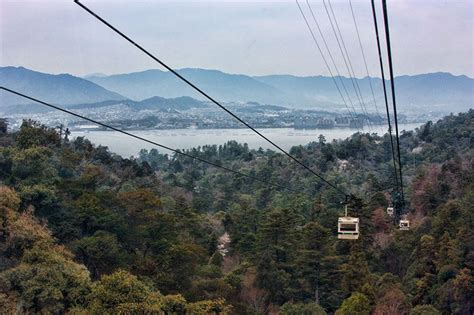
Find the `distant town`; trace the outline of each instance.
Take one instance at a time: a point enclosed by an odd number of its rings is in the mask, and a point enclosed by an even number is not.
[[[96,120],[107,123],[117,128],[132,130],[163,129],[184,129],[188,128],[203,129],[219,129],[244,128],[242,124],[223,111],[210,104],[198,107],[186,109],[165,108],[155,109],[137,109],[125,103],[118,103],[109,106],[77,107],[68,108],[78,113]],[[386,124],[385,120],[373,113],[366,116],[360,114],[356,115],[342,112],[336,113],[314,110],[289,109],[284,107],[254,103],[238,104],[231,103],[226,104],[231,111],[239,115],[244,121],[257,128],[285,128],[308,129],[357,128],[364,126]],[[29,105],[28,115],[24,111],[2,115],[8,118],[11,129],[18,129],[23,119],[27,117],[41,122],[49,126],[63,125],[71,130],[98,130],[103,129],[66,114],[56,111],[52,112],[46,111],[38,105]],[[408,123],[425,122],[429,120],[436,120],[443,115],[439,113],[430,113],[416,116],[399,114],[399,123]]]

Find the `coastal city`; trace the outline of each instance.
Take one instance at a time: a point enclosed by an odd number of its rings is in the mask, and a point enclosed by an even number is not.
[[[115,127],[129,130],[172,129],[184,129],[188,128],[201,129],[224,129],[243,128],[242,124],[211,104],[202,102],[199,106],[183,109],[177,109],[172,107],[162,107],[158,109],[139,109],[124,102],[118,102],[114,105],[100,106],[94,104],[90,106],[71,106],[67,108],[79,114],[107,123]],[[243,104],[229,103],[228,108],[233,112],[238,114],[244,121],[257,128],[325,129],[340,128],[347,128],[356,129],[364,127],[380,125],[387,122],[382,117],[372,113],[366,115],[343,112],[333,112],[303,109],[291,109],[279,106],[269,105],[263,105],[253,102]],[[40,121],[49,126],[63,125],[71,130],[100,130],[101,127],[91,125],[77,118],[57,111],[53,112],[46,111],[39,104],[18,106],[14,113],[3,113],[8,119],[10,128],[14,130],[19,128],[25,117]],[[425,113],[416,116],[399,114],[399,123],[415,123],[420,121],[435,120],[443,115],[436,113]]]

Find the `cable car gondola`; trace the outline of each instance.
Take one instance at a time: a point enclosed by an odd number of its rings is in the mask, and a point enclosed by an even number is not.
[[[402,217],[399,222],[399,230],[410,230],[410,222],[406,216],[406,215]]]
[[[343,217],[339,217],[338,222],[338,239],[353,240],[358,239],[359,237],[359,218],[353,217],[349,217],[347,214],[347,204],[345,207],[345,216]]]
[[[391,217],[394,215],[394,208],[392,206],[388,206],[386,210],[388,215]]]

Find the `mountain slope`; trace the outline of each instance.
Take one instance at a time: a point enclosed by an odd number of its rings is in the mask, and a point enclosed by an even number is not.
[[[109,91],[102,87],[90,81],[67,74],[54,75],[39,72],[20,67],[0,67],[0,79],[2,86],[4,86],[35,97],[44,101],[62,105],[82,103],[91,103],[109,100],[122,100],[126,98],[117,93]],[[24,104],[30,104],[32,102],[4,91],[0,91],[0,107]]]
[[[113,100],[123,100],[127,98],[137,101],[152,99],[152,104],[141,103],[136,106],[155,106],[159,103],[168,107],[172,98],[191,97],[201,102],[205,98],[170,73],[154,69],[141,72],[108,76],[101,74],[88,76],[84,79],[65,74],[53,75],[38,72],[19,67],[2,67],[0,71],[0,77],[2,84],[50,102],[65,105],[95,103]],[[331,77],[318,76],[302,77],[287,75],[250,76],[230,74],[215,70],[195,69],[188,69],[177,70],[182,75],[218,101],[243,103],[250,102],[257,102],[261,104],[270,104],[292,108],[307,108],[334,111],[346,111],[345,107]],[[398,106],[401,111],[407,114],[420,114],[432,112],[444,113],[465,111],[473,107],[474,93],[474,80],[465,76],[455,76],[448,73],[433,73],[411,76],[400,76],[395,79]],[[368,77],[356,79],[369,112],[375,111]],[[29,104],[30,102],[5,92],[0,92],[0,107],[22,104]],[[371,78],[379,113],[384,113],[382,85],[379,78]],[[361,107],[354,92],[353,85],[349,78],[342,77],[335,80],[343,82],[349,94],[357,112],[361,112]],[[179,107],[191,99],[178,100]]]
[[[408,107],[419,105],[424,105],[435,111],[441,111],[445,110],[452,111],[464,111],[474,106],[474,80],[466,76],[455,76],[451,74],[438,72],[440,73],[423,74],[414,76],[401,76],[396,78],[396,88],[399,94],[398,96],[400,103]]]
[[[265,104],[272,104],[290,107],[335,110],[346,110],[332,78],[322,76],[300,77],[289,75],[252,76],[228,74],[220,71],[199,69],[183,69],[178,72],[216,99],[225,102],[243,102],[254,101]],[[474,80],[465,76],[455,76],[448,73],[433,73],[411,76],[401,76],[396,78],[396,90],[400,109],[407,112],[421,110],[425,112],[434,111],[446,112],[455,111],[463,111],[471,108],[474,97]],[[170,73],[158,70],[147,70],[147,71],[109,76],[92,76],[88,79],[106,88],[123,94],[132,99],[138,100],[158,95],[165,97],[177,97],[185,95],[202,99],[201,96]],[[368,78],[355,79],[361,90],[363,98],[369,112],[374,112],[375,108]],[[382,86],[381,79],[371,78],[379,113],[384,111]],[[349,77],[336,78],[338,83],[343,82],[357,111],[360,112],[361,108],[353,89],[353,84]]]
[[[457,76],[447,73],[431,73],[412,76],[401,76],[395,78],[395,85],[398,104],[400,109],[406,111],[418,111],[422,108],[426,111],[465,111],[473,106],[474,92],[474,80],[466,76]],[[322,100],[335,103],[341,103],[341,98],[331,78],[322,76],[304,77],[299,77],[288,75],[272,75],[255,77],[253,78],[279,89],[292,92],[295,97],[301,96],[307,99]],[[356,79],[369,112],[374,110],[373,100],[369,78]],[[382,112],[384,107],[383,99],[382,80],[377,78],[371,78],[378,110]],[[341,78],[351,97],[356,106],[356,110],[360,111],[360,106],[356,102],[357,98],[354,92],[352,83],[349,78]],[[305,105],[305,99],[300,102]]]
[[[245,75],[234,75],[214,70],[192,69],[183,69],[177,71],[182,75],[188,79],[217,100],[225,102],[243,102],[254,101],[264,103],[279,103],[290,98],[285,93],[271,86]],[[88,77],[89,80],[110,90],[117,91],[126,96],[134,100],[140,100],[158,95],[162,97],[171,98],[186,96],[203,99],[202,95],[196,92],[190,87],[170,73],[154,69],[141,72],[115,75],[104,77],[96,76]]]

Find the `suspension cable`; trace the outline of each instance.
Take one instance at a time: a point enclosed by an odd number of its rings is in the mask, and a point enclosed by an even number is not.
[[[398,121],[397,112],[395,90],[392,57],[390,40],[389,27],[387,7],[386,0],[382,0],[382,4],[383,10],[386,40],[386,42],[388,57],[390,77],[392,99],[394,114],[396,133],[396,139],[398,155],[399,167],[399,176],[401,192],[402,202],[402,207],[404,207],[404,191],[403,182],[402,167],[400,146],[399,135]]]
[[[373,129],[372,128],[371,123],[368,117],[368,114],[364,100],[358,83],[355,79],[355,73],[353,69],[352,63],[346,47],[345,42],[334,12],[331,4],[329,0],[328,1],[334,22],[334,25],[330,14],[327,7],[325,0],[323,0],[324,7],[327,15],[334,35],[340,51],[350,79],[353,88],[360,105],[363,114],[364,114],[368,124],[369,130]],[[309,6],[309,1],[307,0],[308,4]],[[337,27],[337,33],[335,32]],[[340,36],[340,41],[338,40]],[[335,23],[336,29],[334,26]]]
[[[219,107],[244,125],[280,151],[281,152],[295,162],[304,168],[329,186],[345,196],[348,195],[341,189],[327,180],[319,174],[286,151],[265,136],[253,127],[248,124],[235,114],[217,101],[180,74],[141,46],[135,42],[129,37],[120,31],[94,12],[77,0],[73,1],[94,17],[133,45],[169,71],[203,96]]]
[[[298,0],[295,1],[303,18],[307,26],[313,40],[321,56],[340,95],[342,100],[353,120],[355,121],[357,130],[360,131],[358,127],[358,120],[357,113],[348,93],[338,69],[330,52],[323,36],[323,40],[329,53],[329,55],[332,61],[336,71],[339,79],[347,95],[352,108],[354,115],[350,110],[344,97],[342,92],[328,63],[312,29],[298,1]],[[316,20],[316,24],[319,30],[320,29],[318,24]]]
[[[214,167],[222,169],[240,176],[249,178],[253,180],[258,181],[267,185],[276,187],[297,193],[301,192],[293,189],[289,187],[274,183],[271,183],[253,176],[232,169],[204,159],[164,145],[148,139],[142,137],[107,124],[90,118],[71,111],[52,104],[48,103],[27,95],[11,89],[1,86],[0,88],[6,91],[21,97],[25,98],[43,105],[65,113],[87,121],[125,135],[153,145],[173,152],[180,155],[208,164]]]
[[[312,16],[313,20],[317,27],[319,33],[323,41],[325,47],[329,55],[334,67],[337,74],[340,82],[355,113],[357,114],[355,110],[355,107],[349,92],[348,91],[344,82],[343,77],[340,73],[340,72],[334,59],[328,44],[318,22],[308,1],[309,0],[305,0]],[[370,128],[370,122],[369,124],[369,130]]]
[[[383,89],[384,95],[384,99],[386,110],[387,119],[388,127],[388,131],[390,140],[392,156],[396,186],[396,190],[399,192],[400,191],[399,187],[399,183],[396,163],[395,148],[392,135],[392,131],[390,113],[388,102],[388,100],[384,70],[382,56],[378,26],[374,0],[371,0],[374,25],[377,45],[381,75],[382,80],[381,81]]]
[[[374,106],[380,123],[381,116],[379,112],[372,83],[372,80],[369,72],[365,54],[360,35],[358,26],[352,4],[352,0],[349,0],[349,3],[353,20],[358,39],[359,45],[363,59],[366,72],[368,79],[372,97],[373,98]],[[329,0],[329,3],[332,9],[332,7]]]

